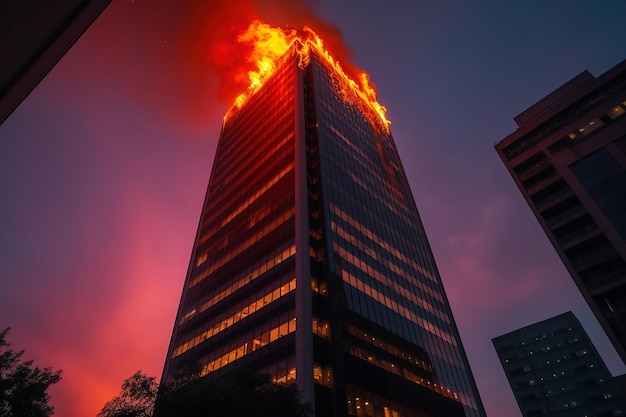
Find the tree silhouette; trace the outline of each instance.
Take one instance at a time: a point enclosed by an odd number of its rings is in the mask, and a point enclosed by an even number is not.
[[[61,371],[54,372],[49,368],[43,368],[33,367],[33,361],[22,361],[23,351],[17,352],[9,348],[10,344],[5,340],[10,328],[0,332],[0,416],[5,417],[47,417],[52,415],[54,408],[48,404],[50,397],[47,391],[49,386],[60,381],[61,377]]]
[[[154,377],[147,376],[139,370],[133,375],[125,380],[122,385],[120,395],[107,402],[103,408],[97,416],[100,417],[150,417],[153,415],[154,405],[158,387]]]
[[[270,374],[263,374],[250,370],[237,370],[217,378],[212,375],[201,377],[198,367],[190,366],[170,382],[159,387],[157,396],[157,385],[154,377],[150,377],[139,371],[124,381],[120,395],[107,402],[97,417],[198,417],[217,416],[240,417],[308,417],[312,415],[311,406],[303,402],[296,385],[286,385],[273,382]]]
[[[311,415],[311,407],[302,401],[300,394],[295,384],[289,385],[280,384],[273,382],[269,374],[261,374],[255,371],[243,369],[239,369],[218,378],[212,376],[183,378],[184,383],[175,383],[161,387],[154,417],[193,417],[218,416],[241,417],[307,417]]]

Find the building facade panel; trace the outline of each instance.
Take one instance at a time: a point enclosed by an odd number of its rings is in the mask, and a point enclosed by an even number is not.
[[[222,372],[247,363],[270,373],[278,380],[284,382],[295,379],[295,187],[294,127],[295,123],[295,82],[297,66],[284,64],[268,82],[267,92],[250,97],[246,110],[227,118],[222,129],[190,265],[163,375],[164,381],[185,370],[192,363],[201,367],[203,374]]]

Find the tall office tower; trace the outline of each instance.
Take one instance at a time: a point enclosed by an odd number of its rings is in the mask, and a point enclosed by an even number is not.
[[[626,116],[626,60],[595,79],[586,70],[516,117],[517,130],[496,145],[496,149],[579,289],[621,357],[626,364]]]
[[[191,361],[199,361],[203,374],[219,374],[237,368],[251,368],[271,374],[277,382],[296,382],[305,400],[314,405],[316,416],[480,416],[485,415],[431,251],[387,124],[365,96],[315,43],[295,41],[276,63],[276,68],[259,89],[228,113],[223,124],[197,234],[162,378],[165,382]]]
[[[545,416],[574,417],[602,417],[626,415],[626,402],[622,397],[610,373],[580,323],[571,312],[562,314],[493,339],[493,343],[517,401],[524,417]]]

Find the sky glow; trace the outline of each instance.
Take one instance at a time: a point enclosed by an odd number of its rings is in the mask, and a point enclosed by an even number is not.
[[[50,390],[57,417],[95,416],[107,400],[116,395],[123,380],[139,370],[160,377],[223,118],[235,97],[247,88],[247,65],[230,30],[258,18],[277,26],[313,27],[347,72],[357,66],[368,71],[393,123],[392,131],[443,280],[488,416],[521,417],[489,339],[571,309],[578,316],[614,373],[626,373],[494,150],[492,145],[516,129],[512,118],[586,68],[597,76],[626,58],[626,37],[622,36],[626,2],[610,0],[595,8],[585,1],[485,2],[329,1],[293,2],[266,0],[187,2],[122,0],[113,2],[36,89],[0,128],[0,328],[12,327],[8,340],[37,365],[63,370],[62,381]]]

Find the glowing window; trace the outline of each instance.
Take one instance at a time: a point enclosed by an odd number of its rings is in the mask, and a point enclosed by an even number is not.
[[[614,120],[622,116],[625,112],[625,111],[622,107],[618,105],[610,109],[607,113],[607,114],[610,118]]]
[[[605,125],[604,124],[600,119],[593,119],[584,126],[578,129],[578,133],[579,132],[584,136],[586,136],[590,134]]]
[[[196,263],[196,266],[198,266],[204,263],[208,258],[208,254],[206,251],[199,255]]]

